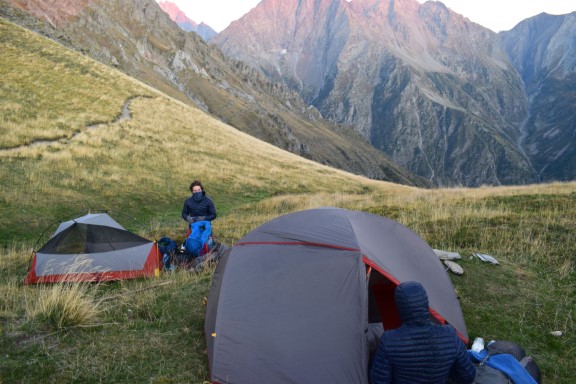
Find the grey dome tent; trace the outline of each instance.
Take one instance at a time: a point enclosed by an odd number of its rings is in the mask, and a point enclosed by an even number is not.
[[[368,368],[369,354],[366,333],[370,322],[382,322],[386,330],[401,325],[392,297],[395,287],[403,281],[420,281],[429,294],[431,319],[437,323],[451,324],[464,342],[468,342],[467,331],[455,291],[445,270],[431,247],[413,231],[394,221],[374,214],[337,208],[318,208],[284,215],[268,222],[253,230],[223,254],[215,272],[209,294],[205,324],[211,383],[245,384],[250,383],[330,383],[335,384],[368,383]]]
[[[106,213],[90,213],[83,216],[61,223],[47,243],[34,253],[29,271],[23,284],[66,282],[87,282],[116,280],[158,276],[160,267],[160,254],[156,243],[141,237],[127,230],[114,220]]]

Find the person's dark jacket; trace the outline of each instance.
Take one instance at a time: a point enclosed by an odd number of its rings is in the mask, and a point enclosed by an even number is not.
[[[190,223],[198,221],[203,220],[211,221],[215,219],[217,215],[215,206],[213,202],[210,197],[206,196],[204,191],[194,194],[186,199],[183,207],[182,214],[182,218]]]
[[[468,384],[474,382],[476,370],[467,353],[466,346],[458,337],[453,327],[434,324],[430,322],[428,298],[426,292],[420,283],[414,282],[401,283],[396,289],[395,298],[397,307],[403,324],[397,329],[389,330],[384,333],[381,339],[374,358],[370,372],[371,384],[417,384],[424,383],[445,384],[450,377],[454,383]]]

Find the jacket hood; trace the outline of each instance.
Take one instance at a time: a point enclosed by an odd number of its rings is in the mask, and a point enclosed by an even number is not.
[[[402,283],[395,289],[395,299],[398,312],[402,321],[407,324],[425,324],[430,322],[429,307],[429,303],[427,294],[423,286],[417,282],[412,281]]]

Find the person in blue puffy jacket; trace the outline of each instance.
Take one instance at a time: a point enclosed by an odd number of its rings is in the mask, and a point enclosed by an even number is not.
[[[403,323],[399,328],[385,331],[381,338],[371,366],[370,373],[371,384],[418,384],[422,383],[433,384],[457,383],[466,384],[473,384],[477,372],[467,353],[467,348],[452,326],[433,324],[430,320],[428,296],[423,286],[417,282],[403,282],[395,289],[395,301],[401,319]]]
[[[184,204],[182,212],[182,218],[190,224],[199,221],[211,221],[215,219],[217,215],[215,206],[211,198],[207,196],[205,191],[200,181],[194,180],[189,187],[192,194],[189,198],[187,198]]]

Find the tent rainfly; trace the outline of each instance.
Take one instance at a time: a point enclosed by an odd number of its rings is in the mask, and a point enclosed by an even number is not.
[[[371,323],[382,323],[385,329],[397,328],[401,323],[393,301],[395,286],[406,281],[420,281],[429,295],[431,321],[453,325],[463,342],[468,342],[467,331],[454,288],[443,266],[431,247],[413,231],[395,221],[373,214],[336,208],[319,208],[284,215],[262,225],[249,233],[223,254],[215,272],[209,294],[205,324],[211,383],[300,383],[367,384],[369,353],[367,332]]]
[[[41,249],[34,253],[30,269],[23,284],[30,284],[51,282],[81,282],[104,281],[158,276],[160,267],[160,254],[156,243],[141,237],[127,230],[105,213],[87,214],[81,217],[61,223],[51,238]]]

